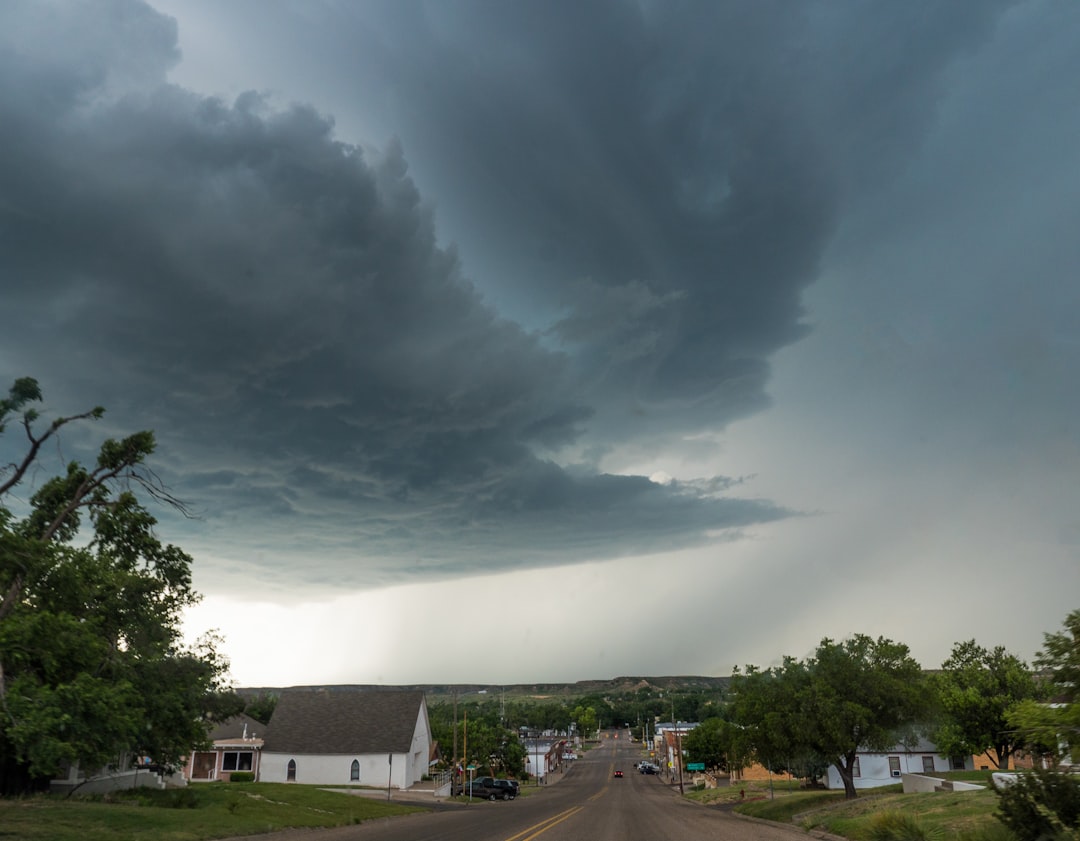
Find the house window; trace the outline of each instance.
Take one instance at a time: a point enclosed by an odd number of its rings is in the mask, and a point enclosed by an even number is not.
[[[358,760],[354,759],[351,765],[350,776],[350,780],[356,782],[360,781],[360,766]]]
[[[888,757],[890,773],[891,777],[901,777],[901,770],[900,759],[897,755]]]
[[[287,766],[287,781],[296,781],[296,764],[295,760],[290,759]]]
[[[950,760],[950,770],[966,770],[966,763],[964,757],[952,757]]]
[[[852,764],[852,774],[853,778],[857,778],[861,777],[861,773],[860,760],[858,757],[855,757]]]
[[[222,771],[251,771],[253,767],[253,752],[223,752],[222,757]]]
[[[934,756],[922,756],[922,767],[923,771],[929,773],[935,770]]]

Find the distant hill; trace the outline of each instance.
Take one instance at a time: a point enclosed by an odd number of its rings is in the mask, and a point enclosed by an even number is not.
[[[500,684],[440,684],[378,685],[357,684],[347,685],[327,685],[320,687],[331,691],[382,690],[407,689],[424,691],[430,701],[450,700],[456,694],[459,699],[485,695],[517,699],[556,700],[568,700],[588,695],[623,696],[642,690],[669,692],[692,692],[725,690],[731,677],[689,676],[624,676],[608,679],[586,680],[569,683]],[[279,694],[284,687],[245,687],[237,690],[242,696],[251,697],[266,694]]]

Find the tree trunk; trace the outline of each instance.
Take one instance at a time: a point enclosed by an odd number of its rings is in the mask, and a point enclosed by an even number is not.
[[[844,786],[845,795],[845,799],[856,799],[858,795],[856,787],[855,789],[853,774],[854,757],[848,757],[845,763],[845,758],[841,758],[835,763]]]

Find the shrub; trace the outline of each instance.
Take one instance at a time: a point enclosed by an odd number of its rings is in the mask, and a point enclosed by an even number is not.
[[[196,791],[190,787],[161,790],[148,788],[142,788],[126,791],[110,792],[105,798],[105,802],[126,803],[136,803],[141,807],[148,807],[182,809],[192,809],[200,807],[200,800]]]
[[[999,798],[997,818],[1022,841],[1042,841],[1055,838],[1076,838],[1080,827],[1080,776],[1049,770],[1038,770],[1022,775],[1010,786],[996,789]]]
[[[255,777],[254,772],[242,772],[238,771],[230,773],[230,782],[245,783],[254,782]]]
[[[1017,841],[1016,836],[1006,827],[1000,823],[995,823],[973,829],[962,830],[957,837],[957,841]]]
[[[199,799],[194,790],[190,788],[174,789],[170,793],[169,802],[166,804],[171,808],[180,808],[193,809],[199,807]]]
[[[868,841],[935,841],[943,836],[940,830],[927,828],[923,825],[912,815],[896,811],[886,811],[875,815],[870,822],[867,832]]]

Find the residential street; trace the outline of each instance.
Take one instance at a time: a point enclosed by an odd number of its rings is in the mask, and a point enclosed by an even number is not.
[[[358,826],[321,830],[296,830],[257,836],[262,841],[473,841],[682,841],[689,839],[708,839],[718,841],[789,841],[806,835],[798,829],[747,820],[721,809],[701,806],[684,800],[659,777],[638,774],[632,766],[641,756],[640,745],[631,745],[628,739],[605,739],[600,746],[585,753],[565,774],[557,774],[541,791],[509,802],[475,802],[469,805],[448,805],[428,813],[370,822]],[[394,799],[401,803],[411,799],[408,793],[394,793]],[[613,777],[616,769],[624,771],[624,778]]]

